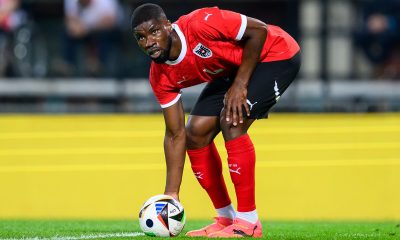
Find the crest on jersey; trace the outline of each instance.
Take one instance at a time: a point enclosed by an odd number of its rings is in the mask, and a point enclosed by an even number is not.
[[[198,56],[202,58],[208,58],[212,56],[212,51],[208,48],[203,45],[204,44],[199,43],[193,50],[194,53]]]

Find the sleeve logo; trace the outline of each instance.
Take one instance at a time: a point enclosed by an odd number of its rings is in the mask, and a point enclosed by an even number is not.
[[[199,43],[193,50],[193,54],[194,53],[198,56],[202,58],[210,58],[212,55],[212,51],[208,48],[203,45],[204,44]]]
[[[213,15],[214,14],[206,13],[206,18],[205,16],[204,20],[207,21],[209,16]]]

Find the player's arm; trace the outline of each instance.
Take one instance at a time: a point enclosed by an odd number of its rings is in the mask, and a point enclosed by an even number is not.
[[[243,123],[243,116],[242,107],[244,107],[247,115],[250,115],[250,111],[246,102],[247,96],[247,87],[251,76],[259,60],[262,49],[267,36],[267,25],[259,20],[253,18],[247,17],[247,26],[243,35],[242,40],[244,43],[244,48],[242,57],[242,61],[232,85],[226,94],[224,100],[226,120],[228,121],[232,120],[233,125],[236,126],[238,122]]]
[[[179,191],[181,183],[185,160],[186,144],[185,119],[183,107],[181,99],[180,99],[174,104],[166,108],[163,108],[163,112],[165,123],[166,129],[164,141],[164,149],[166,161],[167,171],[166,183],[165,190],[165,194],[170,195],[179,200]]]

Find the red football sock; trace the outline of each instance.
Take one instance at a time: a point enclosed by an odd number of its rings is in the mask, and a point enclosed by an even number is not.
[[[252,211],[256,209],[255,200],[255,152],[253,144],[248,134],[245,134],[241,136],[232,140],[226,142],[225,144],[228,154],[228,161],[229,169],[232,181],[235,187],[237,198],[237,204],[238,202],[237,210],[240,212],[247,212]]]
[[[199,149],[187,150],[191,164],[192,169],[196,177],[200,184],[207,192],[212,201],[215,208],[220,208],[228,206],[231,203],[222,173],[222,163],[217,149],[213,141],[209,145]]]

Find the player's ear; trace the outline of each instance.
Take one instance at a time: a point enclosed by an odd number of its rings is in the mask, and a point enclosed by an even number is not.
[[[170,21],[171,20],[167,20],[167,30],[170,32],[172,32],[173,28],[172,29],[172,25]]]

